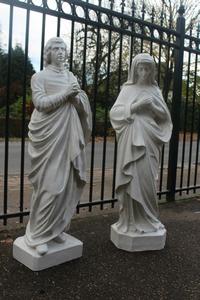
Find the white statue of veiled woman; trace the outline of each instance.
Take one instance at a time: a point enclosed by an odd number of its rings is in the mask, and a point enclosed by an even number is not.
[[[45,69],[33,75],[31,82],[32,94],[32,99],[35,107],[29,125],[29,137],[30,141],[28,149],[31,160],[31,171],[29,177],[33,187],[33,192],[31,201],[30,218],[26,230],[25,238],[26,244],[30,247],[35,248],[39,255],[45,255],[48,251],[48,243],[53,240],[58,243],[65,243],[65,237],[64,231],[69,225],[86,182],[86,163],[85,148],[90,136],[91,130],[91,112],[89,102],[87,96],[84,91],[80,89],[77,80],[73,74],[64,67],[64,63],[66,59],[66,45],[61,38],[52,38],[47,43],[44,50],[44,57]]]
[[[128,77],[128,81],[124,84],[118,97],[110,112],[110,117],[112,125],[116,133],[118,144],[117,169],[116,176],[116,195],[119,201],[120,210],[118,222],[112,225],[111,230],[111,239],[115,244],[119,248],[130,251],[149,250],[163,248],[163,239],[161,246],[151,245],[147,243],[153,243],[153,240],[145,242],[144,238],[150,236],[159,236],[159,233],[166,235],[164,225],[158,220],[158,211],[156,187],[156,181],[158,176],[160,152],[163,144],[170,140],[172,128],[172,124],[170,114],[155,80],[155,63],[152,57],[148,54],[143,54],[138,54],[133,60]],[[134,240],[129,237],[142,237],[141,244],[138,238],[134,246]],[[128,237],[128,240],[123,238]]]

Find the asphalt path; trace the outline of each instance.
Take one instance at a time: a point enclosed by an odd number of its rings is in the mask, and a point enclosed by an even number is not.
[[[9,174],[15,175],[16,174],[20,174],[21,156],[21,143],[19,142],[11,142],[9,143],[9,147],[8,166]],[[98,168],[98,169],[102,167],[103,153],[103,142],[97,142],[95,143],[94,154],[94,168]],[[113,142],[107,142],[106,145],[106,168],[112,168],[113,166],[114,154],[114,148],[115,146]],[[0,174],[1,176],[4,172],[5,150],[5,146],[4,142],[0,142]],[[30,170],[30,160],[28,152],[28,142],[26,142],[25,145],[25,157],[24,164],[25,174],[28,174]],[[91,143],[89,143],[86,150],[87,156],[87,164],[88,168],[90,167],[91,163]]]
[[[8,164],[8,174],[13,175],[20,174],[21,156],[21,143],[17,141],[9,141]],[[97,169],[102,168],[103,154],[103,141],[99,141],[95,143],[94,160],[94,168]],[[105,165],[106,169],[113,169],[114,152],[115,144],[111,141],[107,141],[106,146],[106,158]],[[0,175],[4,174],[5,150],[5,144],[2,140],[0,143]],[[28,141],[25,144],[25,157],[24,166],[25,174],[28,174],[30,170],[30,159],[28,153]],[[184,166],[187,167],[189,159],[189,155],[191,146],[188,140],[185,145],[185,153]],[[196,152],[197,142],[193,141],[191,150],[192,156],[191,162],[194,164],[196,160]],[[87,156],[87,165],[90,169],[91,161],[91,143],[89,143],[86,150]],[[164,154],[164,166],[167,167],[168,160],[169,146],[166,144]],[[181,141],[179,145],[178,166],[181,166],[182,156],[182,152],[183,146]]]
[[[160,219],[167,229],[167,237],[165,249],[157,251],[127,252],[116,248],[110,240],[110,225],[116,222],[119,213],[113,209],[95,210],[91,213],[77,215],[72,221],[69,233],[83,242],[83,257],[40,272],[33,272],[13,258],[12,251],[13,240],[20,236],[24,235],[25,227],[17,223],[15,219],[9,221],[9,225],[0,227],[0,264],[1,268],[0,285],[0,300],[18,299],[23,300],[31,299],[66,300],[124,300],[200,300],[200,279],[199,275],[200,265],[200,236],[199,232],[200,224],[200,216],[199,212],[200,198],[187,200],[172,202],[160,206]]]

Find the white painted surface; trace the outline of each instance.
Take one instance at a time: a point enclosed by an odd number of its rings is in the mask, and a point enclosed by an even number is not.
[[[43,256],[39,255],[35,249],[28,246],[27,245],[24,239],[24,236],[18,238],[14,241],[13,248],[13,257],[21,263],[30,269],[34,271],[38,271],[64,263],[78,258],[82,256],[83,244],[81,241],[68,234],[64,234],[66,235],[66,243],[57,243],[53,241],[49,242],[48,245],[49,249],[47,253]]]
[[[142,251],[159,250],[163,249],[165,245],[166,237],[166,229],[162,229],[155,232],[147,233],[128,233],[119,232],[115,224],[114,223],[111,227],[111,240],[117,248],[127,251],[132,252]]]
[[[119,220],[111,228],[111,237],[115,245],[122,249],[129,251],[157,250],[164,246],[165,238],[165,230],[164,225],[160,222],[159,217],[157,198],[157,183],[159,167],[159,162],[162,146],[170,140],[172,129],[172,124],[170,114],[161,92],[155,80],[155,63],[153,57],[145,53],[136,55],[133,60],[129,73],[127,82],[124,84],[118,97],[110,112],[111,123],[116,133],[118,143],[116,181],[116,196],[119,201]]]

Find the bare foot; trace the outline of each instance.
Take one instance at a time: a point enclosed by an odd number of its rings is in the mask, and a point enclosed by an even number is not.
[[[48,247],[46,243],[36,246],[36,250],[38,254],[42,256],[46,254],[48,251]]]
[[[55,238],[54,239],[55,242],[60,243],[65,243],[66,239],[66,237],[64,233],[63,232],[60,234]]]

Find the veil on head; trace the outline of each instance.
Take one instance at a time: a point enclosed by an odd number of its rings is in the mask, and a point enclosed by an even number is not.
[[[136,84],[138,78],[137,73],[137,67],[139,63],[146,63],[150,64],[152,69],[152,73],[150,78],[153,85],[157,85],[157,83],[155,79],[155,62],[152,56],[147,53],[141,53],[137,55],[136,55],[132,61],[132,63],[128,73],[128,79],[126,83],[123,85],[129,85]]]

